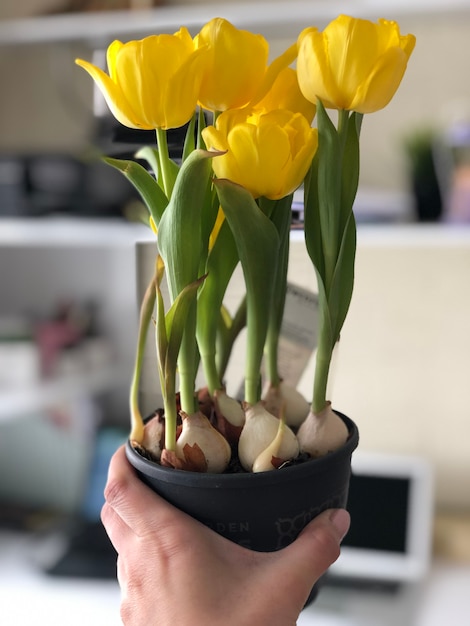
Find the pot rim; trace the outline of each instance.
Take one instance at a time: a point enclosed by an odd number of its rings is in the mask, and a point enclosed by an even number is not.
[[[350,418],[335,410],[348,427],[349,437],[342,447],[322,457],[314,459],[276,471],[268,471],[257,473],[242,473],[226,474],[202,473],[165,467],[145,458],[138,453],[128,440],[126,444],[126,454],[129,461],[136,470],[153,479],[157,479],[163,482],[186,486],[191,484],[195,487],[214,488],[245,488],[249,485],[266,486],[278,482],[282,476],[294,480],[313,473],[328,473],[330,466],[334,465],[338,460],[351,456],[359,441],[359,435],[357,426]]]

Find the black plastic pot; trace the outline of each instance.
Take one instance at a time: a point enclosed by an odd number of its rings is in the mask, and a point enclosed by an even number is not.
[[[352,420],[338,413],[348,427],[350,434],[348,441],[342,448],[324,457],[275,471],[252,474],[213,474],[190,472],[163,467],[144,458],[128,443],[126,447],[127,458],[143,481],[166,500],[230,540],[256,551],[276,551],[291,543],[308,522],[321,512],[329,508],[346,507],[351,469],[351,456],[358,443],[358,429]]]

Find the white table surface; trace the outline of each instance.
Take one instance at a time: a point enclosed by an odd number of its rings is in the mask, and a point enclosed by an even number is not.
[[[52,578],[42,573],[40,565],[58,546],[50,542],[45,544],[26,534],[1,531],[0,536],[0,625],[5,626],[28,626],[32,624],[46,624],[50,626],[120,626],[119,608],[120,594],[117,583],[113,581],[104,581]],[[470,590],[470,565],[456,565],[439,562],[434,563],[428,577],[422,584],[405,587],[395,593],[324,587],[315,603],[302,612],[297,626],[442,626],[453,624],[461,626],[470,626],[470,605],[468,601]]]

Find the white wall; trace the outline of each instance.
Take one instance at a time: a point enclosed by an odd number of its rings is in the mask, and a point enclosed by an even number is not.
[[[351,306],[331,372],[329,395],[334,407],[353,418],[359,426],[361,449],[367,450],[420,455],[432,462],[436,475],[437,504],[441,508],[470,510],[470,289],[470,232],[451,228],[410,226],[404,227],[363,227],[359,229],[355,285]],[[315,284],[311,264],[300,241],[291,246],[290,279],[306,288]],[[313,361],[301,381],[300,388],[307,397],[311,396]]]

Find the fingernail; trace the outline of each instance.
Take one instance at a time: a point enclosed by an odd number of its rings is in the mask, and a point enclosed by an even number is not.
[[[344,509],[337,509],[332,512],[330,516],[330,520],[337,532],[339,536],[340,540],[342,540],[348,531],[350,524],[350,516],[348,512]]]

